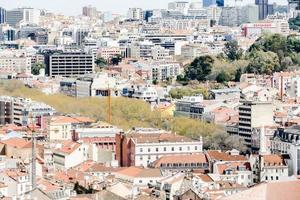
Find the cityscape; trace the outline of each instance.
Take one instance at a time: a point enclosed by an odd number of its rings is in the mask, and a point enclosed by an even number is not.
[[[9,200],[300,200],[300,0],[239,0],[129,1],[88,1],[82,0],[66,1],[16,1],[0,0],[0,199]]]

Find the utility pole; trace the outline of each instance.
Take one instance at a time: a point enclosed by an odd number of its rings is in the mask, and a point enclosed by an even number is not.
[[[112,110],[111,105],[112,107],[111,102],[111,91],[109,85],[108,86],[108,106],[107,121],[110,125],[112,121]]]
[[[31,113],[31,117],[30,117],[32,121],[31,120],[32,128],[31,130],[29,126],[29,130],[30,129],[32,133],[31,134],[32,147],[32,151],[31,168],[31,179],[32,189],[33,191],[36,187],[36,142],[35,125],[35,120],[32,115]]]

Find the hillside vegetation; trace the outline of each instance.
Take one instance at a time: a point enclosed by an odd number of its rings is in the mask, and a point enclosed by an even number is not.
[[[200,121],[182,117],[174,119],[172,118],[162,118],[160,112],[156,111],[152,111],[150,105],[144,101],[119,97],[112,97],[112,124],[124,129],[127,130],[133,127],[152,127],[163,128],[168,130],[172,130],[180,134],[188,135],[192,137],[199,137],[199,135],[207,136],[221,129],[215,125],[206,123]],[[75,114],[90,117],[97,120],[106,121],[108,110],[108,98],[78,98],[78,99],[60,94],[47,95],[35,89],[27,88],[17,81],[6,81],[0,83],[0,95],[6,95],[30,98],[37,101],[43,102],[55,108],[58,112],[68,114]]]

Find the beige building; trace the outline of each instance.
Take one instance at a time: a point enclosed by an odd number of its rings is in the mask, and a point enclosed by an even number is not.
[[[270,102],[247,101],[246,101],[241,101],[242,105],[239,106],[239,122],[238,129],[239,127],[238,133],[240,138],[244,140],[244,144],[248,146],[249,147],[251,147],[251,143],[252,129],[258,127],[267,126],[271,126],[274,124],[273,115],[273,104]]]
[[[82,117],[73,117],[61,116],[57,116],[52,118],[51,119],[49,125],[49,137],[50,141],[56,141],[67,140],[71,140],[73,135],[72,134],[74,129],[82,126],[86,124],[89,124],[93,122],[91,119]]]

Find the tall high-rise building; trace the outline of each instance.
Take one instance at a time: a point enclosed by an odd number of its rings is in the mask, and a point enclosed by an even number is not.
[[[288,0],[288,11],[291,15],[294,18],[298,16],[300,16],[300,0]]]
[[[6,23],[6,19],[7,17],[6,16],[7,14],[5,9],[1,7],[0,8],[0,24],[2,24]]]
[[[274,10],[272,5],[268,3],[268,0],[255,0],[255,4],[258,6],[259,10],[259,20],[262,20],[266,18],[269,14],[273,14]]]
[[[22,22],[26,24],[39,24],[40,11],[38,9],[30,8],[18,8],[16,9],[15,9],[7,11],[7,23],[11,26],[15,27],[21,22]]]
[[[98,16],[98,13],[97,8],[90,5],[88,6],[86,6],[82,8],[82,15],[85,16],[92,18],[94,18]]]
[[[11,26],[16,27],[17,24],[21,22],[24,18],[24,13],[22,9],[14,9],[12,10],[8,10],[7,13],[7,23]]]
[[[203,7],[208,7],[214,5],[216,5],[216,0],[203,0]]]
[[[271,126],[274,124],[273,119],[273,106],[271,102],[248,101],[247,101],[243,101],[241,106],[239,108],[239,118],[238,133],[240,138],[244,140],[244,144],[248,146],[249,147],[251,147],[252,137],[252,129],[258,127],[267,126]]]
[[[143,10],[140,8],[129,8],[127,15],[127,18],[133,20],[143,20],[144,16]]]

